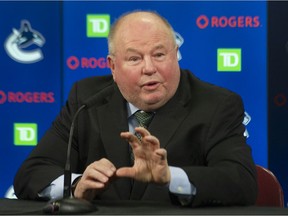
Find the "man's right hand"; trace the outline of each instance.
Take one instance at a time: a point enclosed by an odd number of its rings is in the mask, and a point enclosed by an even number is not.
[[[93,199],[96,195],[100,193],[108,187],[116,172],[116,169],[114,165],[108,160],[104,158],[102,159],[94,162],[89,165],[85,170],[82,176],[75,189],[74,193],[74,197],[89,200],[93,200]]]

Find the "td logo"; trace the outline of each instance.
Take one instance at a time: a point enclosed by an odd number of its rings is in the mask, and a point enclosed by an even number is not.
[[[217,71],[228,72],[240,72],[241,70],[242,59],[241,58],[241,49],[218,49],[217,52]]]
[[[19,146],[33,146],[37,145],[37,124],[33,123],[14,123],[14,145]]]
[[[109,32],[110,28],[110,15],[108,14],[101,14],[95,15],[91,14],[87,14],[86,24],[87,32],[87,37],[100,37],[104,38],[108,37]]]

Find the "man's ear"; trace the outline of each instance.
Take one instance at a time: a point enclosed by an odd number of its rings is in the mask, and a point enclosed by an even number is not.
[[[107,57],[108,66],[110,69],[114,80],[115,82],[115,72],[114,74],[115,69],[115,65],[113,56],[109,55]]]

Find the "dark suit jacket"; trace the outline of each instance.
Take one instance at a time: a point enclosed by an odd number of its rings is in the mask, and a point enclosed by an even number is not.
[[[242,123],[244,115],[243,105],[240,96],[228,90],[200,81],[190,72],[186,70],[181,70],[180,85],[175,95],[166,105],[159,109],[149,127],[149,131],[159,139],[162,147],[167,150],[169,165],[180,167],[185,170],[190,180],[197,189],[197,194],[194,199],[192,206],[205,205],[245,205],[254,204],[257,192],[256,174],[250,148],[243,134],[245,129]],[[68,101],[50,128],[20,168],[14,180],[14,188],[18,198],[27,199],[38,199],[37,193],[51,183],[54,179],[63,174],[63,169],[66,159],[67,145],[71,120],[79,106],[89,98],[97,96],[91,107],[81,112],[75,125],[74,139],[72,145],[72,173],[82,173],[87,165],[104,157],[109,159],[117,168],[129,165],[129,158],[128,144],[120,138],[120,132],[128,130],[126,102],[115,85],[111,76],[104,76],[85,79],[76,83],[71,90]],[[103,194],[95,199],[112,199],[161,200],[165,202],[175,201],[175,196],[170,194],[167,187],[154,184],[147,184],[135,182],[133,188],[129,179],[117,179]],[[114,90],[104,93],[97,93],[107,85]]]

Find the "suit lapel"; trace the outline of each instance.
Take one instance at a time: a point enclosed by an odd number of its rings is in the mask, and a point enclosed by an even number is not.
[[[186,106],[187,102],[191,99],[190,83],[188,83],[182,78],[178,89],[173,98],[163,107],[156,111],[156,114],[149,127],[149,131],[160,140],[161,148],[165,148],[169,143],[169,141],[179,127],[182,121],[184,121],[189,112]],[[182,76],[183,78],[183,73]]]
[[[189,113],[185,105],[187,104],[191,97],[190,87],[190,83],[186,83],[186,79],[182,79],[178,89],[174,97],[163,107],[156,111],[156,114],[148,128],[151,134],[155,136],[160,140],[160,144],[161,148],[165,148],[169,143],[169,141],[179,127],[181,123]],[[135,181],[132,190],[131,195],[131,199],[139,200],[143,195],[148,185],[147,183],[143,183],[141,182]]]
[[[121,95],[117,87],[116,90],[109,100],[107,104],[99,108],[98,109],[98,115],[99,123],[101,130],[102,138],[107,156],[112,163],[118,168],[123,167],[130,166],[130,158],[128,148],[128,143],[120,138],[120,133],[124,131],[128,131],[128,124],[127,115],[126,102]],[[129,199],[131,188],[131,183],[130,179],[121,179],[114,182],[115,189],[121,199]]]
[[[159,139],[161,148],[165,148],[169,143],[170,138],[171,138],[179,127],[181,123],[185,118],[188,113],[187,110],[178,104],[175,104],[174,108],[170,107],[168,109],[168,107],[162,110],[157,111],[155,116],[149,128],[150,133],[155,136]],[[166,114],[169,113],[169,115]]]

